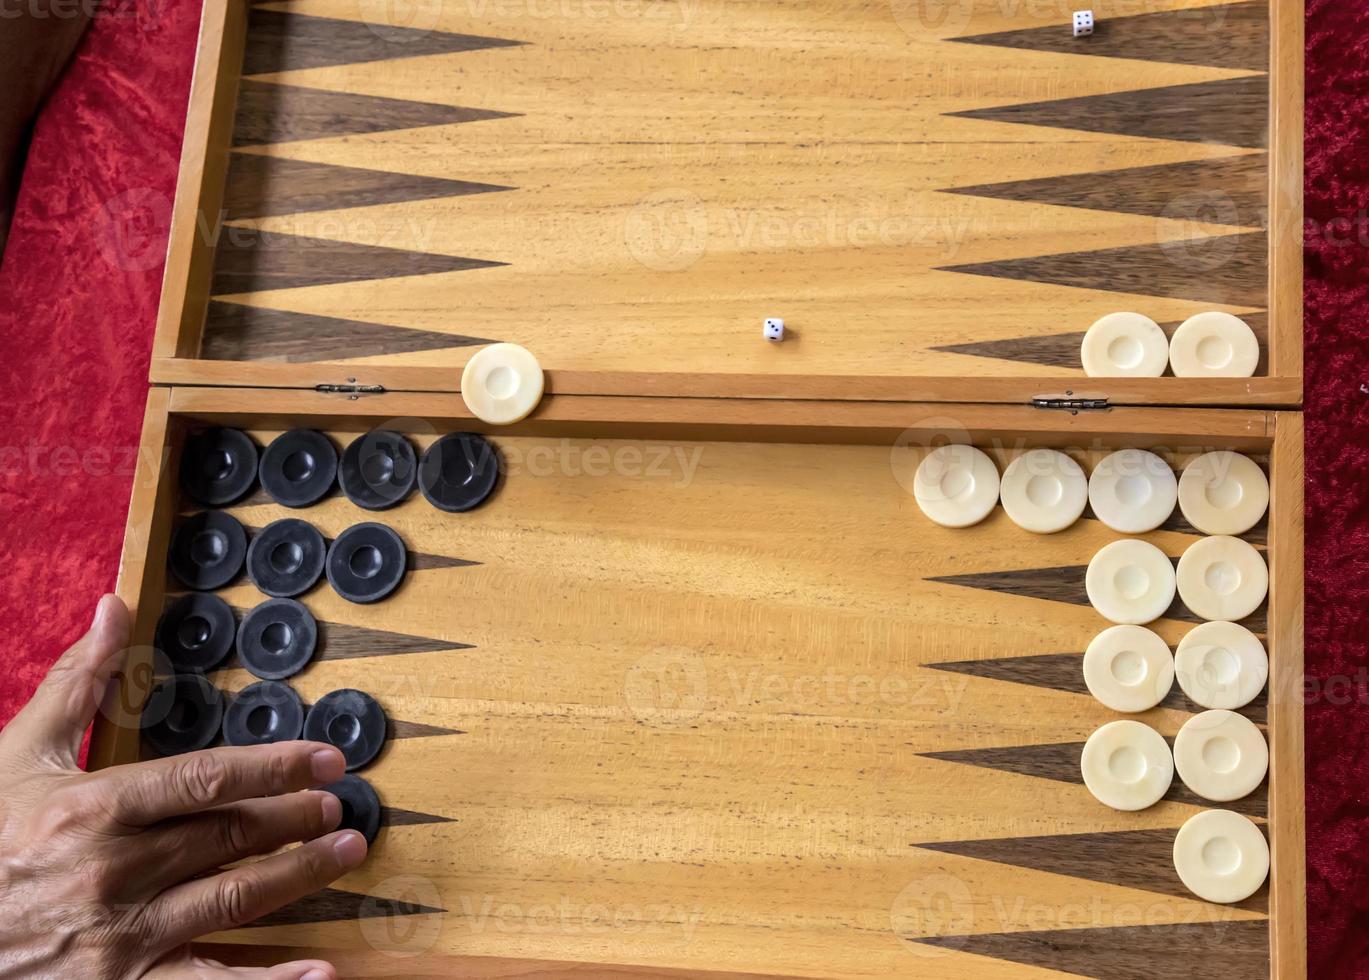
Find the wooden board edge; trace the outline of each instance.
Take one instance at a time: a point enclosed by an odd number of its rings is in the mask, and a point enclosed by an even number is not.
[[[320,959],[345,964],[345,975],[363,977],[459,977],[471,980],[574,980],[578,978],[610,978],[614,980],[817,980],[811,977],[792,974],[762,974],[570,961],[505,958],[422,953],[398,959],[389,951],[339,950],[335,948],[256,945],[248,942],[196,943],[193,950],[198,955],[239,967],[265,967],[296,959]]]
[[[1269,446],[1271,414],[1261,410],[1233,409],[1124,407],[1079,413],[1020,405],[908,402],[853,402],[571,395],[548,395],[529,418],[512,426],[492,427],[475,420],[458,394],[388,392],[380,395],[350,395],[276,389],[172,388],[169,411],[206,423],[286,428],[303,425],[338,427],[339,421],[358,431],[381,425],[413,432],[437,432],[456,428],[513,435],[553,435],[569,437],[661,438],[895,445],[898,441],[940,436],[956,441],[1040,444],[1047,434],[1076,439],[1080,448],[1159,445],[1174,448],[1214,444],[1236,449],[1263,450]]]
[[[1277,413],[1271,466],[1270,539],[1272,570],[1270,585],[1270,643],[1271,665],[1269,692],[1270,770],[1269,819],[1272,830],[1270,901],[1272,976],[1278,980],[1303,980],[1307,975],[1304,722],[1304,617],[1303,526],[1304,463],[1303,420],[1300,412]]]
[[[139,730],[137,720],[148,681],[151,675],[153,634],[160,609],[159,602],[144,597],[161,597],[165,582],[165,555],[170,538],[177,489],[174,472],[177,423],[170,411],[170,392],[155,388],[148,395],[115,591],[132,612],[133,624],[131,643],[125,662],[96,719],[87,759],[91,770],[138,760],[139,756]]]
[[[204,0],[167,246],[161,294],[153,342],[154,365],[157,358],[194,358],[198,355],[211,278],[215,241],[221,221],[222,197],[235,112],[239,76],[246,36],[247,6],[240,0]]]
[[[1269,227],[1268,277],[1270,297],[1269,364],[1272,375],[1301,378],[1303,373],[1303,258],[1304,229],[1303,176],[1304,164],[1304,0],[1270,0],[1270,24],[1269,189],[1268,193]]]
[[[841,376],[548,370],[545,375],[547,392],[561,395],[915,402],[963,402],[970,385],[979,403],[1024,404],[1039,396],[1105,398],[1113,405],[1296,407],[1302,402],[1302,378],[1185,379],[1169,378],[1094,379],[1078,377]],[[161,385],[311,389],[324,384],[375,386],[398,392],[459,393],[461,371],[457,368],[329,363],[237,362],[154,356],[151,378]]]

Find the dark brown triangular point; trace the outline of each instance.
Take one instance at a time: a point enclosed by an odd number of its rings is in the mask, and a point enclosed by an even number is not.
[[[487,268],[505,265],[499,262],[268,232],[246,228],[224,227],[217,246],[212,291],[216,294],[235,294],[327,284],[376,280]]]
[[[1054,367],[1082,369],[1080,349],[1085,333],[1078,331],[1043,336],[1008,338],[990,341],[978,341],[933,347],[929,350]],[[1260,343],[1261,360],[1256,370],[1257,376],[1267,371],[1268,333],[1268,313],[1262,312],[1240,314],[1242,318],[1251,328]],[[1172,321],[1159,324],[1170,337],[1182,321]]]
[[[409,571],[418,571],[479,566],[481,562],[451,557],[410,551],[408,555]]]
[[[1174,828],[1129,831],[924,843],[915,844],[919,848],[1142,890],[1188,899],[1194,898],[1175,874],[1173,862]],[[1234,906],[1243,910],[1265,912],[1268,906],[1267,888],[1263,888],[1252,897]]]
[[[1267,241],[1263,231],[1097,250],[1017,258],[941,267],[940,271],[1053,284],[1069,287],[1207,302],[1224,305],[1255,307],[1265,303],[1267,286]]]
[[[252,153],[233,153],[230,158],[226,181],[224,206],[229,220],[368,206],[509,190],[507,186],[322,164]]]
[[[1206,536],[1185,518],[1181,510],[1176,507],[1175,511],[1155,530],[1186,534],[1197,537]],[[1267,546],[1268,521],[1265,517],[1248,531],[1241,534],[1240,538],[1255,546]],[[1080,519],[1099,520],[1089,504],[1087,505]]]
[[[1161,11],[1123,17],[1105,17],[1098,19],[1092,36],[1077,38],[1059,25],[951,38],[957,42],[1029,50],[1260,71],[1267,70],[1269,42],[1269,5],[1265,2],[1246,2],[1190,9]]]
[[[255,9],[250,13],[242,74],[253,75],[485,49],[520,45],[519,41],[296,14],[288,12]]]
[[[1016,683],[1074,694],[1091,696],[1083,678],[1081,653],[1057,653],[977,660],[957,661],[924,664],[928,668],[988,679]],[[1208,709],[1189,700],[1177,682],[1157,707],[1197,713]],[[1262,692],[1249,704],[1236,710],[1258,724],[1263,724],[1267,719],[1267,694]]]
[[[1268,78],[1262,74],[1228,79],[1039,102],[966,110],[947,114],[956,117],[1158,139],[1221,144],[1249,148],[1262,148],[1266,145],[1267,128]]]
[[[353,625],[319,621],[319,659],[332,660],[416,653],[474,649],[473,645],[469,644],[416,636]]]
[[[315,139],[507,118],[518,114],[497,111],[306,88],[245,79],[240,82],[233,140],[235,146]]]
[[[1004,593],[1024,597],[1086,606],[1090,605],[1085,584],[1087,564],[1044,568],[972,573],[958,575],[931,577],[926,581]],[[1189,611],[1177,597],[1161,618],[1197,623],[1205,621]],[[1263,634],[1266,629],[1267,601],[1250,616],[1242,620],[1241,624],[1257,634]],[[1171,562],[1177,564],[1177,558],[1171,557]]]
[[[290,312],[221,301],[210,301],[206,318],[201,351],[202,357],[215,360],[269,360],[287,362],[311,362],[406,353],[489,344],[495,342],[489,339],[361,321]],[[270,502],[263,495],[259,502]]]
[[[1256,227],[1262,223],[1268,195],[1267,156],[1261,153],[1226,158],[1031,179],[947,189],[946,193],[1087,209],[1183,219],[1200,219],[1210,223]]]
[[[388,738],[393,739],[400,739],[419,738],[466,734],[467,731],[419,723],[390,719],[388,723]]]
[[[248,928],[316,923],[443,913],[445,909],[395,899],[383,898],[328,888],[290,904],[249,924]]]
[[[923,757],[1079,785],[1083,784],[1080,763],[1084,742],[1069,742],[920,753]],[[1240,800],[1222,803],[1221,807],[1252,816],[1267,816],[1267,779],[1250,795]],[[1215,805],[1189,790],[1176,775],[1164,800],[1206,807]],[[1166,742],[1172,745],[1173,739],[1167,737]]]
[[[410,826],[455,822],[455,818],[386,806],[382,806],[381,819],[381,825],[385,827]]]
[[[1267,980],[1270,974],[1268,920],[1090,928],[930,937],[906,936],[907,941],[1103,980],[1154,980],[1158,977],[1182,977],[1186,980]]]

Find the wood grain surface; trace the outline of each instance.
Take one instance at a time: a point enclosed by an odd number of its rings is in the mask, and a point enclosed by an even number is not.
[[[527,961],[639,964],[637,976],[703,975],[1035,977],[1040,968],[1125,978],[1145,956],[1157,957],[1154,976],[1268,976],[1269,934],[1264,898],[1229,908],[1198,901],[1177,886],[1164,842],[1203,803],[1178,785],[1164,803],[1136,814],[1101,807],[1079,783],[1081,740],[1115,715],[1063,680],[1060,663],[1033,678],[1023,659],[1081,650],[1104,623],[1085,605],[937,581],[955,575],[1080,566],[1115,534],[1093,519],[1043,538],[1018,530],[999,512],[978,527],[952,532],[923,519],[904,484],[921,451],[884,446],[573,438],[496,434],[507,476],[486,506],[465,515],[442,514],[418,497],[380,515],[361,511],[337,494],[304,511],[287,511],[258,494],[229,509],[252,529],[284,516],[304,517],[330,537],[358,521],[378,518],[399,530],[412,553],[433,556],[385,603],[353,607],[321,585],[302,598],[323,625],[320,655],[293,683],[307,703],[343,685],[371,691],[389,715],[392,742],[365,773],[388,809],[369,863],[326,893],[218,941],[322,949],[345,963],[374,951],[413,955],[413,964],[368,975],[441,975],[496,956],[515,972]],[[1171,739],[1193,707],[1175,699],[1140,716]],[[1144,535],[1173,556],[1198,536],[1186,527]],[[1176,467],[1217,441],[1194,435],[1169,447]],[[1090,467],[1104,453],[1058,432],[1055,440]],[[241,611],[263,598],[243,581],[221,591]],[[1022,449],[1013,436],[985,440],[1001,467]],[[1269,806],[1264,788],[1232,806],[1263,820]],[[233,664],[214,676],[230,692],[254,680]],[[1173,646],[1190,624],[1169,616],[1154,627]],[[357,432],[349,426],[330,431],[339,447]],[[241,393],[237,400],[264,404],[278,395]]]
[[[297,337],[318,325],[325,339],[311,359],[352,365],[460,368],[479,340],[523,343],[555,371],[650,372],[667,363],[683,373],[837,377],[1080,376],[1078,355],[1068,342],[1104,313],[1135,308],[1167,323],[1213,307],[1260,318],[1268,306],[1269,4],[1160,0],[1141,9],[1098,7],[1099,32],[1076,40],[1050,5],[894,0],[883,4],[681,1],[654,4],[443,4],[423,1],[404,9],[368,0],[297,0],[256,4],[244,18],[243,56],[213,297],[259,310],[264,328],[245,334],[219,301],[195,318],[200,356],[252,361],[310,359]],[[776,346],[759,337],[763,317],[784,316],[789,339]],[[1037,340],[1046,356],[1019,356],[1014,346]]]

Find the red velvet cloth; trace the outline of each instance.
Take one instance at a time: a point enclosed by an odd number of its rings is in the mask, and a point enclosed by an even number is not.
[[[0,641],[0,723],[12,716],[66,643],[83,629],[97,595],[113,585],[131,481],[129,455],[137,445],[170,199],[173,191],[198,18],[197,0],[155,0],[155,5],[98,17],[39,123],[0,280],[0,334],[5,341],[0,409],[0,614],[5,625]],[[1369,663],[1369,351],[1369,81],[1369,4],[1347,0],[1308,0],[1306,148],[1307,274],[1307,804],[1309,971],[1313,979],[1369,976]]]
[[[39,117],[0,275],[0,626],[0,725],[24,703],[55,657],[87,626],[98,595],[114,587],[146,394],[149,355],[198,26],[199,0],[125,0],[104,4]]]

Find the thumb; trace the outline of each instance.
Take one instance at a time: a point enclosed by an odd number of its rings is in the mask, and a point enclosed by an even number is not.
[[[17,739],[21,751],[51,760],[63,768],[74,768],[84,734],[94,718],[112,675],[129,640],[130,616],[124,603],[116,595],[108,594],[100,598],[90,629],[57,660],[27,706],[18,714],[5,733]]]

